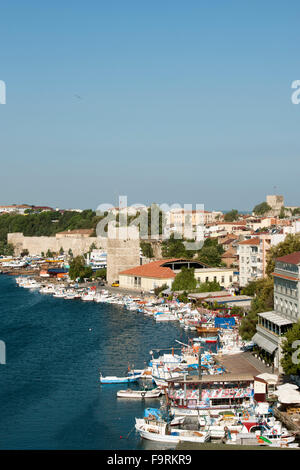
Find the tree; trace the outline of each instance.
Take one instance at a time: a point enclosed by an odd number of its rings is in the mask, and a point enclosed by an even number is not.
[[[179,273],[176,276],[173,282],[172,287],[172,291],[178,291],[193,290],[196,288],[197,282],[194,275],[194,268],[191,268],[183,267]]]
[[[266,274],[270,277],[274,271],[276,258],[290,254],[296,251],[300,251],[300,234],[289,234],[285,237],[284,241],[275,246],[271,247],[268,253],[267,258]]]
[[[234,209],[230,210],[232,211],[227,212],[224,216],[224,221],[231,222],[238,220],[239,216],[238,210]]]
[[[166,284],[161,285],[163,286],[159,286],[155,288],[154,289],[154,294],[157,296],[159,296],[160,293],[165,290],[168,289],[168,285]]]
[[[291,329],[285,334],[285,338],[282,343],[282,352],[283,356],[281,360],[281,364],[286,375],[300,375],[300,348],[299,350],[300,342],[300,324],[299,320],[297,324],[296,322]]]
[[[59,251],[60,256],[61,255],[64,255],[64,250],[62,246]]]
[[[223,289],[217,281],[209,281],[207,282],[201,283],[200,286],[197,287],[196,292],[213,292],[220,291]]]
[[[7,244],[6,241],[0,241],[0,255],[9,256],[13,256],[14,254],[14,246],[11,244]]]
[[[272,210],[272,208],[266,203],[268,202],[263,202],[257,205],[253,208],[253,212],[254,214],[259,216],[263,215],[268,212]]]
[[[279,217],[281,219],[285,218],[285,208],[282,206],[280,210]]]
[[[175,238],[175,234],[171,234],[170,238],[168,240],[164,240],[162,243],[162,256],[165,258],[190,258],[190,253],[188,253],[182,240],[177,238]]]
[[[264,279],[259,279],[250,283],[242,290],[242,294],[254,296],[251,302],[250,310],[242,320],[240,325],[239,332],[243,340],[249,340],[253,337],[256,332],[256,326],[258,319],[257,314],[262,312],[269,311],[273,310],[274,306],[273,294],[274,288],[274,284],[273,279],[269,278],[262,278]]]
[[[29,253],[28,249],[23,249],[21,253],[21,257],[28,256],[29,254]]]
[[[258,319],[257,313],[253,311],[251,311],[247,313],[247,314],[241,321],[241,323],[239,329],[239,333],[242,339],[246,341],[250,341],[256,332],[256,326]]]
[[[97,249],[97,248],[94,242],[93,242],[90,246],[88,253],[90,253],[94,250]]]
[[[93,276],[93,272],[91,267],[87,267],[85,264],[85,261],[83,256],[77,256],[70,262],[69,275],[69,276],[71,280],[75,280],[79,278],[81,282],[84,278],[89,278]]]
[[[107,272],[106,268],[102,268],[98,270],[94,273],[94,277],[97,278],[106,279],[106,276]]]
[[[49,248],[46,253],[46,257],[49,258],[53,257],[54,254]]]
[[[154,258],[154,255],[152,245],[149,243],[141,241],[140,245],[142,252],[143,256],[145,256],[147,258]]]

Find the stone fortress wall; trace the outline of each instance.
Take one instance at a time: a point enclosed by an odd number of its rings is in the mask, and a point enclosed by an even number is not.
[[[69,236],[52,236],[54,237],[40,236],[27,237],[20,233],[9,233],[7,236],[7,242],[12,244],[15,249],[15,255],[20,255],[23,250],[27,249],[30,255],[41,255],[42,252],[46,254],[48,250],[55,252],[59,252],[61,248],[67,253],[71,249],[74,256],[82,255],[88,251],[93,243],[97,249],[107,249],[107,239],[98,237],[84,237],[79,235],[71,237]]]

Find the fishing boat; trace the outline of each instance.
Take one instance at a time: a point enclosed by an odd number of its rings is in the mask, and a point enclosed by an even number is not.
[[[112,384],[125,383],[129,383],[136,382],[140,377],[140,375],[136,375],[121,377],[113,376],[109,376],[103,377],[101,373],[100,374],[100,382],[104,384]]]
[[[216,344],[218,340],[218,337],[216,336],[206,336],[208,337],[203,337],[199,338],[200,342],[208,344]]]
[[[156,389],[148,390],[133,390],[129,389],[125,390],[119,390],[117,393],[117,397],[123,398],[136,399],[159,398],[158,397],[162,394],[162,390],[158,388],[154,388]]]
[[[180,442],[190,442],[203,443],[210,440],[210,433],[204,430],[203,431],[184,429],[180,427],[175,429],[171,424],[171,420],[164,419],[159,411],[155,409],[146,409],[145,414],[143,418],[136,418],[135,428],[142,438],[153,441],[160,442],[177,444]]]

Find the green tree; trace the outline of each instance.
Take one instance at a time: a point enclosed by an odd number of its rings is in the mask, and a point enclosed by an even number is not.
[[[289,234],[285,237],[284,241],[275,246],[271,247],[268,253],[267,258],[266,274],[270,277],[274,271],[276,258],[290,254],[296,251],[300,251],[300,234]]]
[[[224,221],[231,222],[238,220],[239,216],[238,210],[234,209],[230,210],[232,211],[227,212],[224,216]]]
[[[285,208],[282,206],[280,210],[279,217],[281,219],[285,218],[286,214],[285,213]]]
[[[79,278],[81,282],[84,278],[90,278],[94,275],[93,274],[92,268],[85,265],[85,261],[83,256],[77,256],[70,262],[69,275],[69,276],[71,280],[75,280]]]
[[[286,375],[300,375],[300,340],[300,321],[294,324],[290,330],[285,334],[285,338],[282,343],[282,352],[283,356],[281,360],[281,364]]]
[[[161,285],[163,286],[159,286],[155,288],[154,289],[154,294],[157,296],[159,296],[161,292],[167,289],[168,289],[168,285],[166,284]]]
[[[13,256],[14,254],[14,246],[11,244],[6,243],[6,241],[0,241],[0,255],[9,256]]]
[[[102,269],[98,269],[94,274],[94,277],[97,278],[106,279],[106,276],[107,272],[106,268],[100,268]]]
[[[23,249],[21,253],[21,255],[22,257],[30,255],[29,254],[29,253],[28,249]]]
[[[145,256],[147,258],[153,258],[154,256],[152,245],[149,243],[142,241],[140,244],[140,245],[142,252],[143,256]]]
[[[261,216],[270,211],[271,211],[272,208],[266,203],[268,202],[263,202],[261,203],[256,205],[253,209],[253,213],[256,215]]]
[[[262,278],[264,279],[259,279],[250,283],[242,290],[242,294],[253,296],[251,303],[250,311],[244,316],[241,322],[239,330],[241,337],[245,340],[249,340],[253,337],[256,332],[256,326],[258,319],[257,314],[265,311],[269,311],[273,310],[274,306],[273,300],[274,296],[273,294],[274,286],[273,279],[269,278]]]
[[[195,289],[197,284],[194,273],[194,268],[191,268],[183,267],[179,273],[176,276],[173,282],[172,287],[172,291],[190,291]]]
[[[218,282],[214,281],[210,281],[202,283],[195,289],[195,291],[200,293],[203,292],[212,292],[221,291],[222,289],[222,288]]]
[[[187,251],[183,242],[182,239],[176,238],[175,234],[172,233],[169,239],[163,241],[161,246],[162,248],[162,256],[165,258],[190,258],[191,254]]]

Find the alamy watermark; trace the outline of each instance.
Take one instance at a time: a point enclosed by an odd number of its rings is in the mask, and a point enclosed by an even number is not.
[[[0,80],[0,104],[6,104],[6,85],[4,81],[2,80]]]
[[[142,204],[134,204],[128,207],[127,202],[127,196],[119,196],[119,204],[117,208],[111,204],[107,203],[100,204],[96,210],[97,214],[103,216],[97,226],[96,230],[97,236],[112,239],[123,239],[134,240],[139,239],[144,241],[152,239],[168,239],[171,235],[176,239],[182,239],[187,250],[198,250],[202,248],[204,241],[204,219],[205,213],[203,204],[196,204],[195,209],[193,208],[193,204],[184,204],[183,207],[177,203],[170,205],[166,203],[157,204],[153,204],[149,207]]]
[[[6,364],[6,345],[4,341],[0,340],[0,365]]]
[[[293,352],[292,357],[292,363],[295,364],[300,364],[300,357],[299,359],[300,351],[300,340],[295,340],[292,344],[292,348],[297,350]],[[299,349],[296,349],[297,348]]]
[[[292,93],[291,97],[291,100],[293,104],[299,104],[300,102],[300,80],[294,80],[291,85],[291,88],[296,90]]]

